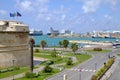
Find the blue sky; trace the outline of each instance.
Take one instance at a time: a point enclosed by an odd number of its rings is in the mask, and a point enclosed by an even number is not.
[[[112,30],[120,30],[120,0],[0,0],[0,19],[9,20],[17,20],[22,21],[29,26],[30,29],[43,30],[44,33],[48,32],[50,27],[52,27],[55,29],[61,30],[64,29],[68,29],[75,32],[80,33],[84,33],[90,31],[97,30],[95,31]],[[22,15],[22,17],[17,17],[13,18],[9,16],[9,13],[13,13],[17,11],[20,12]]]

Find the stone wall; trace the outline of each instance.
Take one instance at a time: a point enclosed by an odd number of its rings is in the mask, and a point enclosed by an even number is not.
[[[30,55],[28,41],[28,32],[19,32],[15,31],[17,32],[13,31],[15,32],[7,31],[1,31],[0,34],[0,67],[9,67],[13,65],[13,60],[15,60],[14,63],[14,65],[21,66],[25,66],[29,65],[30,61]]]

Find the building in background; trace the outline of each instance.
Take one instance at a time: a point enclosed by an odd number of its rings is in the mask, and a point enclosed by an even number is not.
[[[51,26],[49,33],[48,31],[47,35],[50,35],[50,37],[54,37],[59,35],[59,33],[60,35],[59,30],[54,30]]]

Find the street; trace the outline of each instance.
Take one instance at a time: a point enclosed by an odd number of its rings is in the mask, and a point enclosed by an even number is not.
[[[113,55],[114,55],[120,51],[118,50],[114,50],[113,52],[105,53],[87,53],[93,55],[93,58],[87,61],[86,61],[83,63],[73,68],[69,69],[63,71],[58,74],[56,74],[56,75],[51,77],[48,79],[46,80],[63,80],[64,73],[66,76],[67,74],[67,80],[90,80],[93,74],[95,74],[95,71],[97,71],[104,65],[104,61],[105,63],[108,59],[108,54]],[[113,80],[112,78],[111,80]]]

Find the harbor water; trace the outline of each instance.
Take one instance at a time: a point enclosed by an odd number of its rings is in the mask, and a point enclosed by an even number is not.
[[[120,38],[79,38],[81,37],[73,38],[75,37],[69,38],[63,38],[59,37],[61,38],[58,37],[52,38],[46,35],[41,35],[43,36],[33,36],[33,37],[35,41],[35,45],[40,45],[40,43],[43,39],[44,40],[47,42],[47,46],[59,46],[59,41],[61,41],[65,39],[70,40],[76,40],[89,41],[102,42],[113,42],[117,40],[119,40],[120,42]],[[83,46],[85,44],[79,44],[79,46]]]

